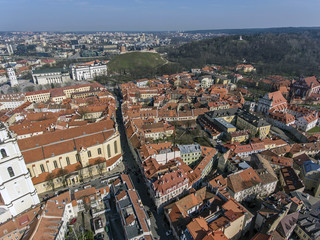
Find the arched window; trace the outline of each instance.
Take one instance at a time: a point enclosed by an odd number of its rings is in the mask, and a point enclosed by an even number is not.
[[[42,164],[40,164],[40,168],[42,173],[46,172],[45,171],[44,165]]]
[[[116,155],[118,152],[118,148],[117,141],[114,141],[114,149]]]
[[[102,154],[101,153],[101,148],[97,148],[99,149],[96,151],[98,151],[98,155]]]
[[[89,151],[87,153],[89,158],[90,156],[91,158],[91,151]]]
[[[6,149],[1,149],[1,154],[3,159],[4,158],[8,156],[5,150]]]
[[[54,168],[58,168],[58,165],[56,160],[52,163],[54,163]]]
[[[70,165],[70,161],[69,157],[66,157],[67,166],[68,165]]]
[[[12,168],[13,167],[8,167],[7,170],[8,172],[10,177],[11,177],[15,176],[14,172]]]
[[[75,155],[76,157],[77,162],[80,162],[80,155],[78,154]]]
[[[110,146],[108,143],[107,148],[108,158],[112,157],[111,156],[111,153]]]

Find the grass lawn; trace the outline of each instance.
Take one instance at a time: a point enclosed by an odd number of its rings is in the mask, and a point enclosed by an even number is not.
[[[162,65],[166,62],[158,53],[153,53],[145,52],[147,53],[139,52],[133,52],[131,53],[121,54],[116,56],[112,58],[108,64],[108,67],[111,71],[115,72],[119,72],[124,70],[127,72],[133,71],[137,68],[141,68],[145,69],[152,68],[152,69],[158,67]]]
[[[320,132],[320,127],[315,127],[311,129],[307,132],[309,133],[313,133]]]

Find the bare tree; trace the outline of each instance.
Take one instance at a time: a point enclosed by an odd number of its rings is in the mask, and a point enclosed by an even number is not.
[[[47,186],[51,188],[52,191],[56,190],[55,189],[55,185],[54,181],[55,177],[53,173],[49,173],[47,177],[46,176]]]
[[[67,181],[66,176],[68,173],[68,171],[64,169],[60,169],[57,174],[56,177],[59,177],[62,182],[63,186],[66,187],[67,185]]]
[[[95,163],[95,164],[97,167],[99,174],[102,176],[104,170],[106,166],[106,161],[104,161],[104,160],[100,158],[96,160]]]
[[[83,182],[83,169],[81,165],[78,165],[76,168],[77,171],[80,178],[80,181]]]
[[[90,178],[92,179],[93,175],[93,171],[92,166],[88,166],[88,170]]]

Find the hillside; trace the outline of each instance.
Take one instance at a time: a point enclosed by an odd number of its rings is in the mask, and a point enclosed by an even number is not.
[[[158,68],[165,64],[166,62],[158,53],[142,52],[133,52],[129,53],[118,55],[112,58],[108,64],[109,71],[123,75],[129,74],[133,76],[139,76],[144,73],[147,75],[156,72]]]
[[[282,74],[294,76],[301,75],[319,75],[320,71],[320,31],[305,31],[307,32],[293,34],[289,33],[278,34],[264,33],[266,34],[246,35],[242,36],[244,40],[240,41],[238,36],[226,36],[189,43],[176,48],[172,48],[168,49],[168,60],[179,64],[187,70],[196,67],[201,67],[207,64],[218,64],[230,66],[234,66],[245,59],[249,63],[254,64],[257,69],[258,73],[265,74]]]

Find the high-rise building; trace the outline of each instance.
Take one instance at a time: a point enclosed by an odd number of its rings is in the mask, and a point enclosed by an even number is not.
[[[9,55],[13,55],[14,52],[11,44],[7,44],[6,47],[7,47],[7,51]]]
[[[0,123],[0,223],[5,221],[10,218],[16,216],[40,202],[35,188],[31,180],[30,174],[27,169],[24,159],[20,151],[16,140],[6,128],[3,123]]]

